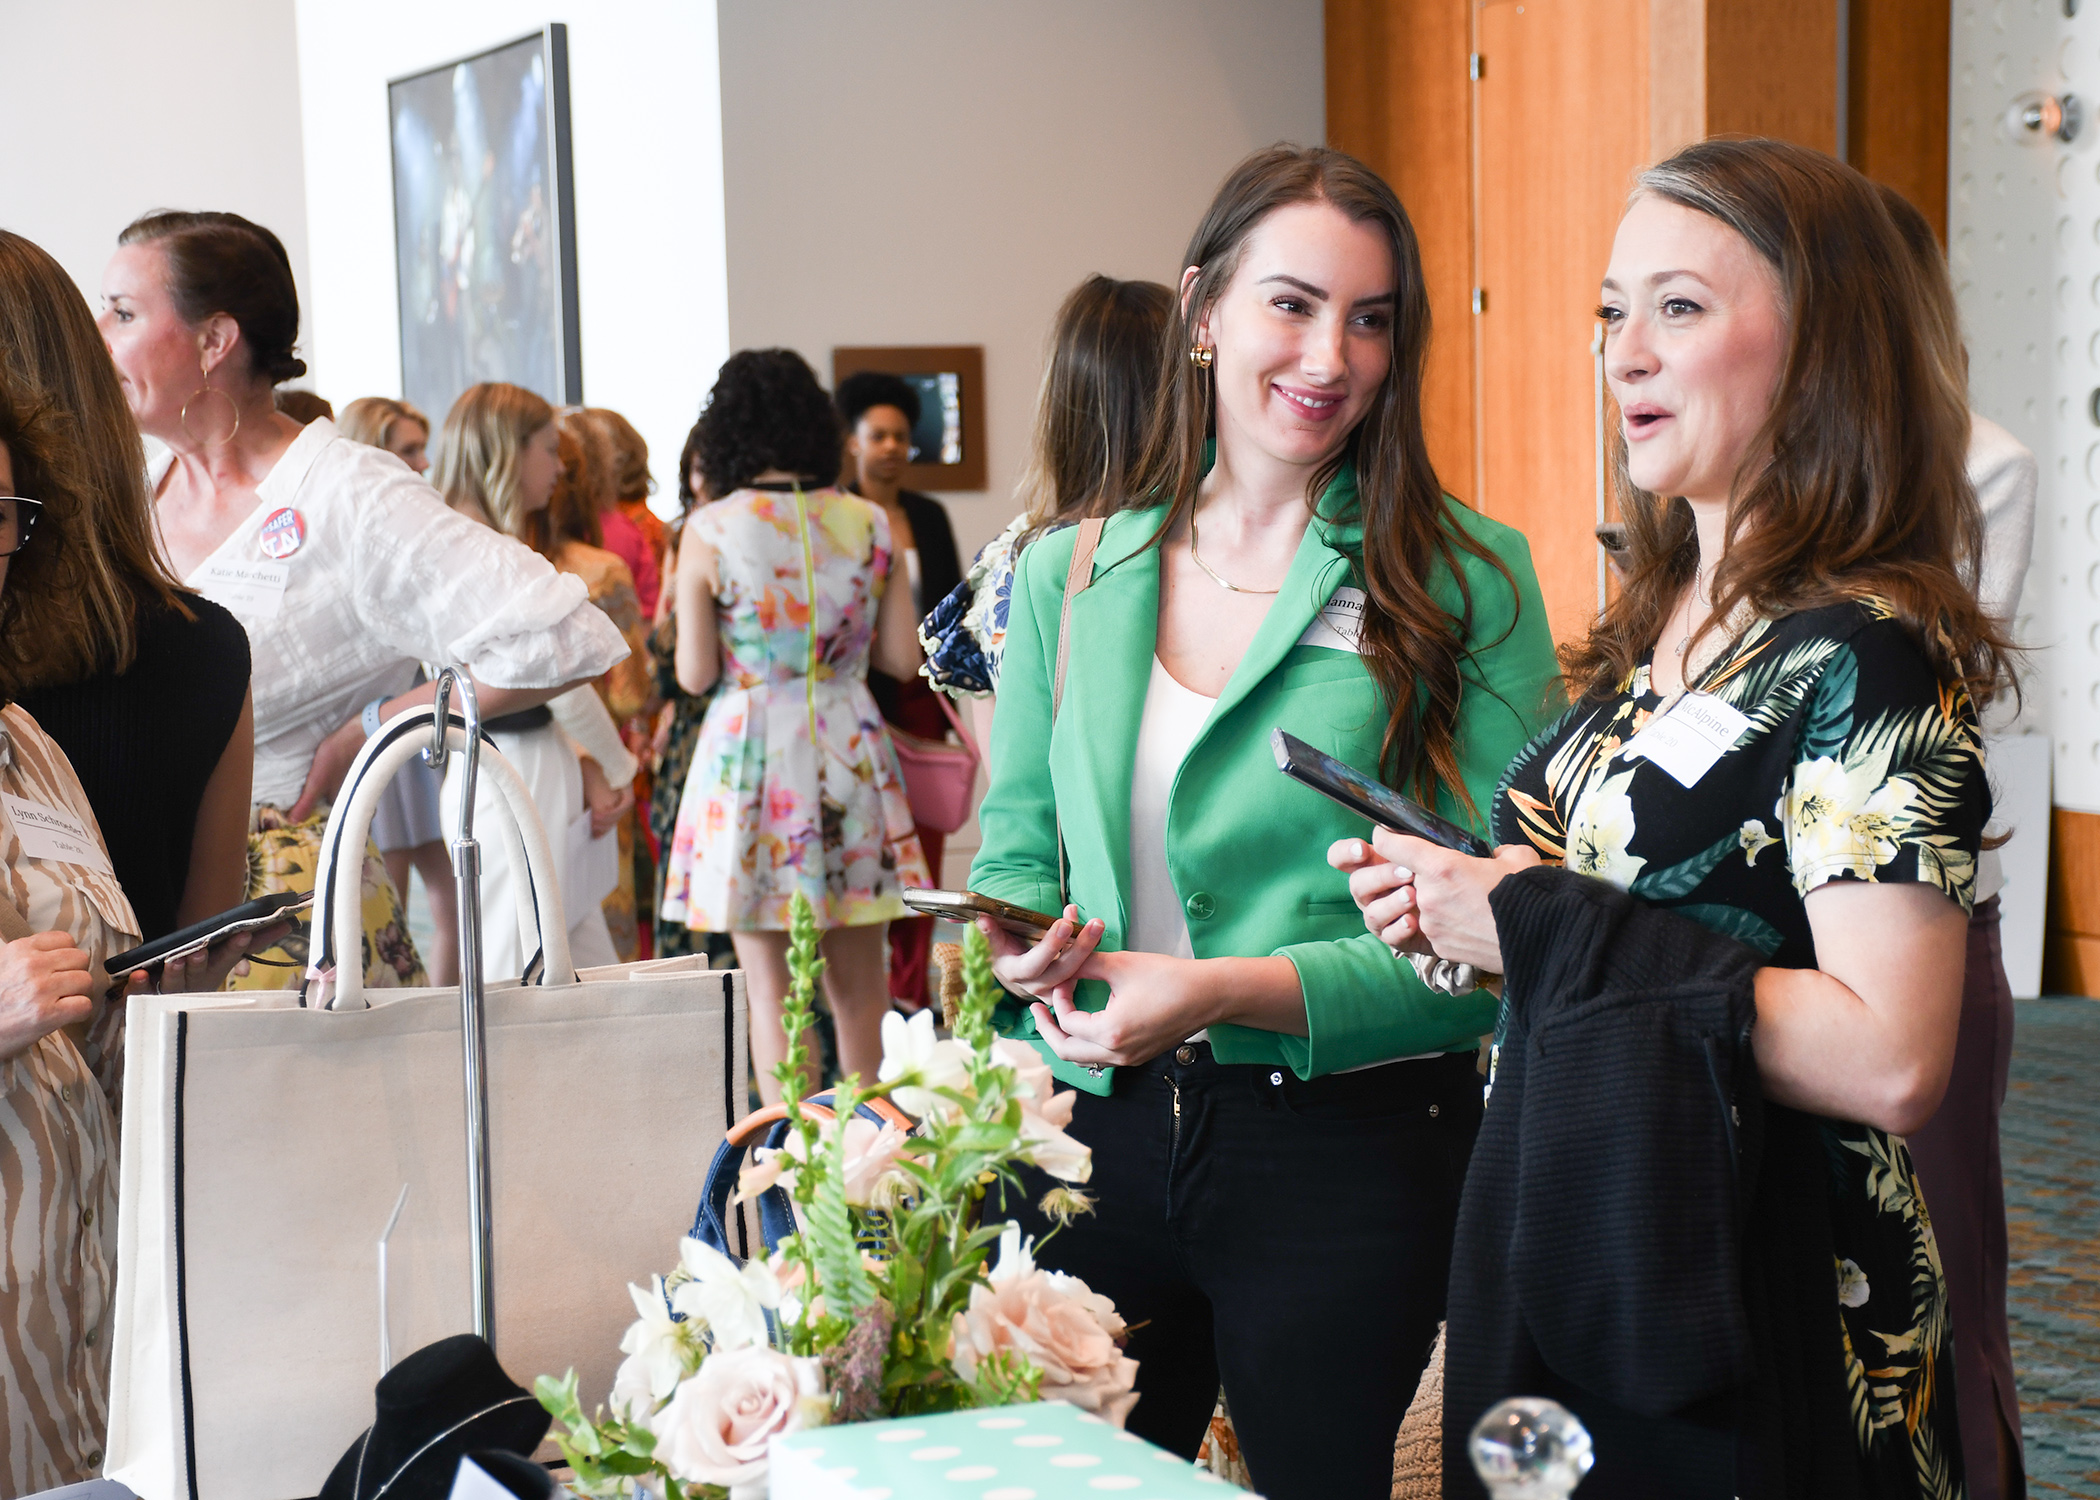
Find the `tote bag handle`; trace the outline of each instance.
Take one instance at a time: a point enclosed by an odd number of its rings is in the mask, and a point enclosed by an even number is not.
[[[382,792],[395,773],[432,743],[435,709],[425,704],[391,718],[363,746],[344,779],[350,794],[337,796],[321,846],[315,892],[313,969],[336,968],[334,1009],[364,1009],[362,877],[364,851]],[[543,984],[574,984],[575,973],[551,848],[531,797],[515,768],[485,737],[476,749],[479,769],[496,787],[507,815],[496,819],[514,868],[526,871],[529,880],[519,884],[517,921],[534,925],[544,960]],[[469,750],[463,720],[449,713],[446,744],[453,751]]]

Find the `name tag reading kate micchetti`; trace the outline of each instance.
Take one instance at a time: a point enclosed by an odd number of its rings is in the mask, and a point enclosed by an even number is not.
[[[1720,757],[1733,748],[1751,722],[1750,718],[1728,703],[1708,694],[1687,692],[1656,714],[1619,752],[1621,758],[1645,757],[1687,788],[1694,786]]]

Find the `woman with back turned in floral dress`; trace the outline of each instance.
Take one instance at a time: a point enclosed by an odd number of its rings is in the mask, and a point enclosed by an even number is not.
[[[1799,1495],[1948,1500],[1964,1493],[1945,1290],[1928,1214],[1901,1137],[1933,1116],[1952,1067],[1978,851],[1989,807],[1975,709],[2006,681],[2006,643],[1971,591],[1983,525],[1963,464],[1970,429],[1959,349],[1871,183],[1829,157],[1781,142],[1707,141],[1644,173],[1619,228],[1603,290],[1607,368],[1622,418],[1614,446],[1630,544],[1623,593],[1564,658],[1575,705],[1512,764],[1492,805],[1498,852],[1476,860],[1389,833],[1334,846],[1371,929],[1393,946],[1502,974],[1505,954],[1488,893],[1511,872],[1554,861],[1732,937],[1760,953],[1749,1042],[1765,1102],[1758,1187],[1783,1176],[1808,1185],[1781,1234],[1745,1237],[1745,1306],[1764,1285],[1752,1381],[1659,1418],[1637,1415],[1547,1374],[1534,1392],[1567,1401],[1596,1434],[1597,1466],[1583,1492],[1611,1496]],[[1675,710],[1716,729],[1707,754],[1687,758],[1647,729]],[[1453,1445],[1472,1415],[1446,1407],[1445,1494],[1480,1494]],[[1461,1367],[1465,1332],[1454,1310],[1447,1369]],[[1797,1249],[1802,1279],[1772,1292]]]

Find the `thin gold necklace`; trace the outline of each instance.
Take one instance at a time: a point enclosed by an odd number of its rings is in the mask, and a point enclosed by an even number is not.
[[[1202,560],[1197,549],[1198,537],[1195,516],[1191,511],[1190,519],[1191,541],[1191,556],[1198,566],[1219,585],[1228,591],[1251,595],[1275,595],[1280,593],[1280,588],[1266,589],[1247,588],[1234,584],[1223,577]]]

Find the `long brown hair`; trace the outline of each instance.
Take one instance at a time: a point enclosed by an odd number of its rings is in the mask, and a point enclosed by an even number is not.
[[[1095,273],[1068,294],[1055,317],[1051,354],[1039,390],[1031,455],[1017,491],[1033,531],[1056,521],[1079,520],[1132,502],[1130,475],[1138,460],[1159,381],[1161,349],[1175,304],[1172,291],[1151,281],[1120,281]]]
[[[516,536],[522,535],[518,502],[518,463],[526,441],[554,419],[554,409],[545,399],[524,388],[501,382],[488,382],[472,386],[457,399],[445,418],[442,445],[431,478],[450,506]]]
[[[601,478],[591,460],[591,425],[583,409],[570,409],[557,416],[559,471],[547,507],[521,516],[518,537],[553,563],[564,542],[573,541],[603,548],[602,496],[596,487]]]
[[[10,694],[30,687],[73,683],[103,670],[127,671],[135,660],[139,606],[154,603],[191,618],[182,590],[160,555],[155,536],[142,442],[106,347],[78,287],[51,256],[21,236],[0,230],[0,368],[23,411],[44,410],[35,432],[50,432],[48,465],[61,479],[50,494],[36,494],[16,457],[17,484],[45,505],[31,548],[18,557],[8,590],[14,602],[0,601],[0,677]],[[21,601],[34,597],[34,608],[25,613]]]
[[[1854,169],[1814,150],[1770,139],[1731,139],[1699,142],[1640,175],[1635,190],[1709,215],[1741,234],[1777,275],[1787,319],[1787,346],[1777,397],[1731,490],[1724,555],[1713,572],[1711,630],[1745,606],[1769,618],[1871,595],[1887,600],[1943,680],[1985,703],[2009,677],[2010,645],[1972,593],[1984,545],[1981,514],[1964,468],[1970,425],[1957,320],[1944,264],[1909,247],[1875,186]],[[1700,554],[1687,502],[1638,490],[1629,477],[1623,432],[1613,431],[1612,457],[1627,534],[1624,587],[1582,642],[1562,649],[1570,684],[1588,696],[1609,693],[1628,678],[1695,574]]]
[[[1307,499],[1316,508],[1343,467],[1353,462],[1363,539],[1356,563],[1368,599],[1359,647],[1389,709],[1379,757],[1386,780],[1411,782],[1426,802],[1442,787],[1471,812],[1473,804],[1460,774],[1455,741],[1473,604],[1459,555],[1462,551],[1489,562],[1515,590],[1515,581],[1493,552],[1448,518],[1446,497],[1431,464],[1422,428],[1421,398],[1431,313],[1417,241],[1406,211],[1389,185],[1365,164],[1337,150],[1277,145],[1252,154],[1228,176],[1189,244],[1183,264],[1199,268],[1180,317],[1170,320],[1162,386],[1144,452],[1130,480],[1133,494],[1171,502],[1157,541],[1192,511],[1206,466],[1206,442],[1216,427],[1211,375],[1187,358],[1204,315],[1231,283],[1253,229],[1274,209],[1300,203],[1328,203],[1354,223],[1375,225],[1388,240],[1395,272],[1392,358],[1387,375],[1356,429],[1309,481]],[[1439,605],[1428,586],[1439,565],[1451,574],[1461,602],[1456,616]]]

